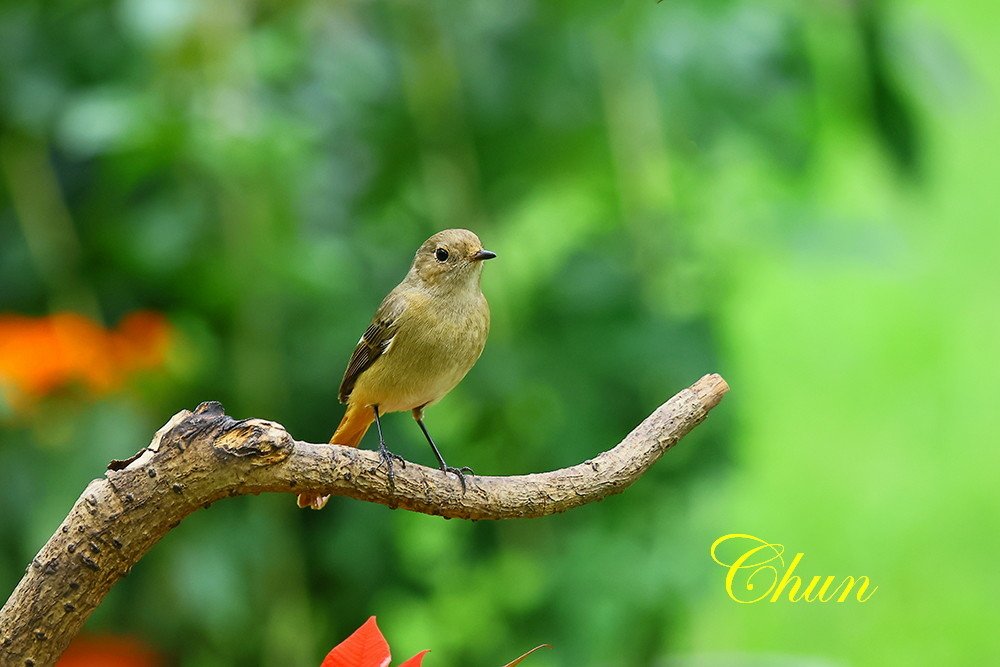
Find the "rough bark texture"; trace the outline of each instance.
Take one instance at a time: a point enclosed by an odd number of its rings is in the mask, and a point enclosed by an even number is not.
[[[223,497],[264,492],[314,492],[344,496],[429,514],[468,519],[497,519],[539,517],[563,511],[623,491],[704,418],[729,389],[723,378],[713,373],[677,394],[639,425],[619,445],[580,464],[551,472],[507,477],[470,476],[465,493],[455,476],[411,463],[395,466],[395,486],[391,488],[375,451],[297,442],[277,423],[258,419],[234,420],[215,402],[203,403],[193,412],[181,411],[156,433],[149,447],[127,461],[112,462],[105,477],[91,482],[53,535],[29,565],[24,576],[0,612],[0,664],[28,667],[54,664],[106,593],[153,545],[190,513]]]

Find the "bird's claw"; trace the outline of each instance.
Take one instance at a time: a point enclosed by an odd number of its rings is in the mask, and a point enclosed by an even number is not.
[[[475,474],[473,470],[468,466],[464,466],[460,468],[449,466],[444,466],[440,469],[446,473],[450,472],[456,474],[461,484],[463,493],[466,491],[466,483],[465,474],[474,476]]]
[[[393,460],[398,461],[404,469],[406,465],[406,461],[400,456],[390,451],[384,442],[380,442],[378,452],[381,461],[376,470],[384,465],[385,466],[390,487],[394,487],[394,477]]]

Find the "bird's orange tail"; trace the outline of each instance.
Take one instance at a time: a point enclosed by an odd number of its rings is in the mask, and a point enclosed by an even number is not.
[[[369,428],[374,421],[374,410],[369,406],[349,404],[341,421],[330,440],[330,444],[336,444],[357,447]]]
[[[371,407],[354,404],[349,404],[341,421],[330,440],[330,444],[335,444],[354,447],[358,446],[369,428],[374,421],[374,413]],[[309,507],[316,510],[323,509],[330,496],[304,493],[298,495],[297,503],[300,508]]]

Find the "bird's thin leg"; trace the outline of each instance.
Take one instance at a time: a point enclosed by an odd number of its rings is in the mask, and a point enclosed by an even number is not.
[[[422,409],[418,408],[413,411],[413,416],[432,449],[439,463],[439,466],[442,471],[451,472],[457,475],[460,481],[464,492],[466,488],[465,474],[475,475],[474,471],[469,466],[459,468],[448,466],[428,431],[422,419]]]
[[[373,405],[374,416],[379,438],[379,447],[378,452],[382,462],[385,465],[390,486],[394,488],[394,479],[393,460],[397,460],[405,468],[405,460],[400,456],[389,451],[384,439],[381,427],[379,410],[377,405]]]

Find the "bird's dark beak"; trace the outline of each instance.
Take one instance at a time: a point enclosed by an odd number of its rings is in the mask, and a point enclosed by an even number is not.
[[[480,261],[492,259],[497,257],[496,253],[485,249],[481,249],[470,258],[474,261]]]

